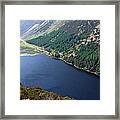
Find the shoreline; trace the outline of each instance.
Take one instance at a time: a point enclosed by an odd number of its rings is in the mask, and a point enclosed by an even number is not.
[[[71,63],[64,61],[66,60],[61,60],[60,58],[60,60],[73,67],[77,69],[78,70],[79,70],[92,74],[98,76],[99,77],[101,76],[97,74],[97,73],[89,71],[90,70],[86,70],[82,68],[80,68],[76,66]]]

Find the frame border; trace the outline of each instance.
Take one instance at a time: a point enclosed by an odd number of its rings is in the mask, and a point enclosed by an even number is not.
[[[118,0],[97,0],[99,1],[91,0],[57,0],[47,0],[43,1],[39,0],[41,1],[2,1],[1,4],[1,22],[1,38],[0,45],[1,49],[0,54],[0,72],[1,70],[0,77],[0,88],[1,86],[0,93],[0,119],[119,119],[119,98],[119,56],[119,38],[120,18],[120,1]],[[5,5],[115,5],[115,115],[5,115]]]

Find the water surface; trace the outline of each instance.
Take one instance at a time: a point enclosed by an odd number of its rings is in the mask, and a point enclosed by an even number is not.
[[[75,99],[86,100],[99,100],[100,98],[100,78],[97,76],[81,70],[79,70],[67,64],[60,60],[56,60],[49,57],[43,54],[38,54],[40,55],[32,56],[21,56],[20,59],[21,59],[20,66],[21,66],[20,71],[20,80],[22,84],[28,87],[40,87],[46,90],[54,92],[60,95],[67,96],[69,96]]]

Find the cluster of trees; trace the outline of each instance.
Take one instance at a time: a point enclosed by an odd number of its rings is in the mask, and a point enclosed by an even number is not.
[[[58,31],[54,31],[50,33],[43,36],[39,36],[39,37],[26,41],[30,44],[33,44],[38,46],[46,48],[48,51],[52,49],[58,52],[67,52],[69,49],[70,48],[76,44],[74,43],[76,43],[80,40],[86,38],[87,38],[88,35],[85,33],[79,35],[73,34],[71,34],[62,30],[56,30]]]
[[[95,42],[90,42],[86,45],[81,45],[79,49],[75,51],[73,52],[75,52],[75,56],[72,55],[68,57],[67,55],[64,59],[68,62],[71,63],[79,68],[81,68],[89,71],[92,72],[96,73],[98,76],[100,73],[100,48],[99,44],[98,44]]]

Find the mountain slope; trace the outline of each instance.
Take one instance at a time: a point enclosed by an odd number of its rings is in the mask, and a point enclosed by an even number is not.
[[[31,34],[29,35],[28,35],[27,39],[25,39],[27,43],[40,47],[44,48],[44,50],[48,51],[52,55],[56,57],[58,57],[68,63],[71,64],[80,69],[83,69],[90,72],[95,74],[100,75],[100,21],[98,20],[65,20],[67,21],[60,20],[56,21],[56,20],[51,21],[54,22],[46,29],[45,25],[43,28],[45,27],[44,31],[40,30],[38,30],[38,34],[35,32],[34,34],[35,29],[33,25],[33,27],[34,29],[28,31],[33,31],[31,32],[27,32]],[[36,29],[38,28],[36,24]],[[40,26],[39,29],[41,29]]]
[[[43,22],[39,24],[35,24],[30,27],[25,33],[21,35],[21,39],[26,40],[27,40],[38,37],[39,36],[43,36],[41,35],[47,34],[57,29],[59,29],[59,27],[63,26],[65,22],[63,19],[63,21],[55,20],[49,20],[45,21],[45,19]]]

